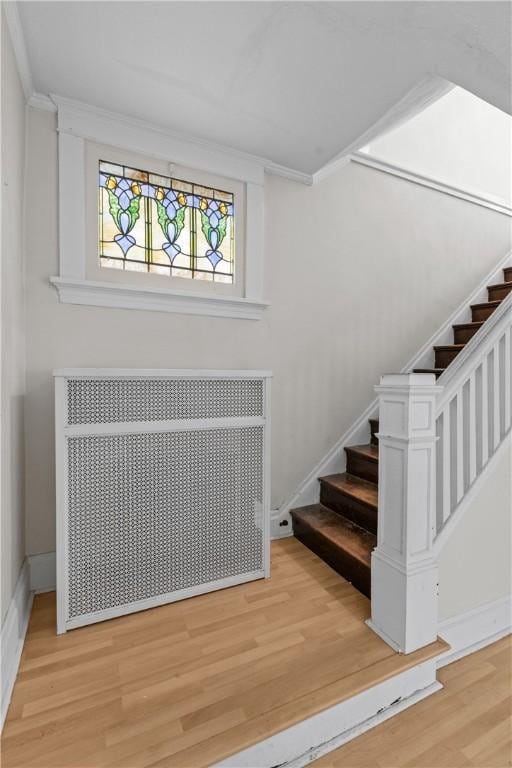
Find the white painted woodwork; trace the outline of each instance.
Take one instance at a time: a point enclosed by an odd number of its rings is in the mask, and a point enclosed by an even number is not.
[[[462,497],[463,493],[464,480],[463,471],[464,447],[463,414],[463,390],[461,389],[457,394],[455,399],[456,401],[456,502],[458,503]]]
[[[493,413],[493,453],[499,445],[500,439],[500,434],[501,430],[500,423],[500,362],[499,349],[500,341],[499,338],[493,349],[493,386],[492,391]]]
[[[91,369],[62,369],[54,372],[55,390],[57,577],[57,630],[59,634],[71,629],[253,580],[270,576],[270,371],[239,370]],[[255,522],[260,542],[256,567],[244,568],[227,575],[223,573],[212,580],[201,579],[169,591],[149,589],[149,595],[141,595],[136,589],[126,598],[118,599],[115,593],[118,582],[123,583],[122,577],[105,577],[114,590],[113,597],[91,609],[70,611],[74,580],[83,576],[77,568],[73,569],[70,551],[85,546],[72,520],[73,505],[68,472],[71,453],[70,442],[80,438],[166,434],[177,433],[187,434],[207,430],[225,432],[261,426],[260,453],[254,461],[261,467],[261,487],[252,502]],[[148,417],[143,420],[122,420],[106,419],[107,409],[111,407],[107,388],[102,400],[91,389],[87,406],[76,423],[69,415],[70,386],[81,379],[90,387],[96,382],[117,383],[134,379],[153,385],[164,380],[191,382],[226,380],[241,391],[243,380],[256,380],[261,390],[261,411],[259,415],[239,415],[205,416],[211,401],[205,396],[200,417],[189,406],[198,396],[193,396],[190,402],[175,399],[177,417],[164,420]],[[87,460],[73,466],[93,483],[92,493],[98,488],[95,459]],[[240,486],[245,475],[244,465],[235,459],[233,465],[227,464],[228,481]],[[174,498],[180,499],[190,494],[191,480],[184,481],[179,474],[174,482]],[[132,472],[135,465],[121,451],[113,456],[122,474]],[[138,531],[139,540],[144,542],[143,546],[155,547],[154,531],[143,524]],[[136,489],[135,495],[139,500],[144,492],[144,515],[157,491],[152,485],[149,490]],[[240,508],[236,506],[227,523],[229,530],[236,530],[240,523]],[[170,558],[173,546],[182,547],[169,530],[159,534],[168,536]],[[205,483],[202,467],[194,480],[198,487]],[[168,504],[171,497],[165,488],[159,504]],[[187,563],[181,567],[185,579],[191,564]],[[87,530],[85,539],[92,538],[94,547],[94,534]],[[108,509],[100,505],[99,509],[103,520],[103,510],[108,515]],[[116,525],[107,530],[107,536],[115,533]],[[129,495],[131,504],[131,485]]]
[[[86,238],[85,233],[85,187],[84,178],[85,168],[84,141],[81,137],[66,133],[59,133],[58,153],[59,159],[59,266],[61,278],[85,279],[86,254],[85,249]]]
[[[357,419],[316,464],[280,507],[275,518],[280,522],[286,522],[289,529],[291,529],[290,509],[317,502],[319,497],[318,477],[345,471],[346,463],[344,447],[351,444],[358,444],[366,442],[368,438],[368,418],[378,418],[378,401],[376,397]],[[487,301],[487,285],[502,281],[504,267],[512,266],[512,252],[507,252],[482,279],[478,285],[425,343],[414,356],[409,359],[402,369],[402,374],[417,368],[431,367],[432,348],[437,345],[450,344],[453,339],[453,325],[470,321],[471,317],[470,305]],[[486,331],[485,326],[476,333],[471,342],[478,344],[480,339],[485,338]],[[448,370],[441,378],[440,383],[450,376],[450,371],[455,369],[462,352],[457,357]],[[447,507],[446,515],[450,515]]]
[[[437,516],[439,533],[465,497],[478,476],[482,472],[510,429],[510,396],[511,390],[510,335],[512,324],[512,295],[509,295],[468,343],[439,380],[439,385],[444,385],[436,403],[436,417],[442,428],[442,439],[436,449],[442,453],[439,464],[443,467],[442,485],[443,513]],[[453,417],[455,411],[456,424],[453,430],[444,430],[448,418]],[[455,437],[455,446],[449,443]],[[466,391],[467,395],[466,408],[464,401]]]
[[[263,298],[264,282],[264,208],[263,191],[265,160],[189,138],[179,137],[169,130],[58,96],[51,96],[57,106],[59,145],[59,275],[50,279],[63,303],[246,319],[260,319],[268,304]],[[88,179],[85,162],[86,143],[90,141],[189,167],[242,182],[245,188],[245,240],[237,250],[237,258],[243,261],[244,275],[241,298],[211,292],[197,280],[193,291],[180,291],[170,282],[168,287],[158,288],[142,286],[136,279],[131,283],[106,278],[98,281],[87,272],[87,223],[85,202]]]
[[[471,484],[475,479],[477,470],[476,451],[477,432],[476,423],[476,375],[474,371],[470,376],[469,380],[468,423],[469,462],[469,483]]]
[[[512,294],[510,294],[463,349],[436,384],[434,376],[427,374],[399,374],[382,376],[380,385],[375,388],[379,398],[379,486],[377,547],[372,554],[372,617],[369,625],[394,648],[407,653],[431,642],[437,632],[437,556],[446,537],[460,516],[465,500],[469,501],[476,485],[510,431]],[[436,467],[441,468],[441,477],[436,478]],[[436,499],[441,505],[441,510],[436,510]]]
[[[512,389],[512,377],[511,354],[511,345],[512,337],[511,328],[509,327],[505,330],[504,343],[504,429],[506,433],[509,430],[511,425],[511,415],[512,409],[511,405]]]
[[[435,532],[435,458],[436,430],[435,409],[436,397],[442,389],[436,385],[434,374],[411,374],[384,375],[376,389],[379,396],[379,473],[378,538],[377,547],[372,554],[372,614],[370,626],[393,647],[402,652],[409,653],[434,641],[437,633],[437,565],[431,551]]]
[[[488,414],[489,410],[488,377],[488,365],[487,356],[484,356],[481,363],[481,430],[482,438],[481,457],[482,467],[487,463],[489,455],[488,445],[489,441]]]
[[[445,407],[442,416],[442,444],[443,448],[442,453],[442,465],[443,469],[442,476],[442,502],[443,506],[442,513],[442,520],[446,521],[450,515],[451,507],[451,488],[450,479],[451,475],[450,470],[451,455],[450,440],[450,405]]]

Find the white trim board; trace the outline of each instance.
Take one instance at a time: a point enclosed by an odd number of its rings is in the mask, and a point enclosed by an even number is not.
[[[455,84],[441,77],[430,73],[423,77],[371,126],[337,154],[328,162],[313,174],[313,183],[317,183],[343,167],[350,159],[352,154],[372,141],[386,134],[420,113],[429,106],[454,88]]]
[[[495,469],[502,455],[506,449],[510,449],[512,438],[512,431],[509,431],[497,448],[483,469],[477,476],[475,480],[449,518],[444,526],[437,535],[434,541],[433,552],[437,558],[462,519],[466,509],[478,493],[484,482],[488,482],[491,474]]]
[[[179,158],[180,163],[206,170],[214,166],[214,172],[237,178],[243,176],[257,185],[263,183],[262,174],[276,175],[307,186],[315,185],[352,162],[366,166],[433,190],[512,217],[512,206],[506,201],[488,196],[471,189],[460,188],[442,180],[392,164],[369,153],[361,152],[359,148],[367,143],[368,136],[375,139],[419,111],[452,88],[453,84],[438,78],[427,79],[417,86],[373,127],[362,135],[339,155],[312,174],[284,166],[265,158],[178,133],[157,125],[55,95],[49,96],[33,92],[26,98],[30,107],[49,111],[68,110],[65,121],[59,118],[59,132],[67,132],[74,136],[86,134],[86,138],[96,139],[98,131],[102,134],[105,143],[167,159],[171,156]],[[156,138],[156,145],[152,152],[139,148],[142,134],[153,134]],[[73,113],[80,114],[86,125],[80,132],[76,125],[76,118],[67,118]],[[119,122],[125,127],[119,139]]]
[[[17,3],[12,1],[2,3],[2,9],[4,12],[14,52],[19,75],[26,100],[29,101],[34,93],[33,82],[29,59]]]
[[[18,670],[31,611],[33,597],[29,583],[29,566],[26,558],[20,571],[13,596],[0,632],[1,680],[1,696],[0,729],[3,728]]]
[[[270,768],[278,766],[300,768],[368,730],[442,688],[441,684],[436,680],[436,663],[433,659],[422,663],[331,707],[213,765],[212,768]]]
[[[495,211],[508,216],[512,216],[512,207],[507,201],[487,196],[483,196],[476,191],[457,187],[438,179],[390,163],[373,155],[357,151],[349,157],[351,161],[397,177],[402,179],[466,201]]]
[[[442,667],[478,650],[512,633],[512,596],[509,595],[443,621],[439,625],[439,635],[450,645],[450,649],[436,660],[437,667]]]
[[[151,287],[141,288],[120,283],[100,282],[64,277],[51,277],[50,281],[58,292],[59,300],[63,303],[124,309],[138,309],[152,311],[177,312],[183,314],[204,315],[237,319],[256,320],[261,318],[269,303],[265,301],[258,301],[247,298],[199,295],[191,293],[155,289]]]

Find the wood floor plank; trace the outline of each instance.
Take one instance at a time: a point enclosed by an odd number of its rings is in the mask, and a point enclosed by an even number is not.
[[[55,594],[36,595],[19,672],[3,734],[2,765],[6,768],[26,768],[33,766],[76,768],[146,768],[151,765],[205,766],[239,750],[384,679],[417,662],[395,653],[363,623],[369,615],[369,601],[299,542],[292,538],[272,543],[272,577],[71,631],[58,637],[55,633]],[[490,656],[477,674],[467,679],[469,685],[492,676],[495,667]],[[483,741],[472,746],[478,752],[500,746]],[[425,653],[439,653],[439,646]]]
[[[508,637],[441,669],[437,675],[444,686],[442,690],[363,735],[311,764],[316,768],[411,768],[454,768],[469,766],[473,768],[509,768],[512,764],[512,678],[511,674],[512,638]]]

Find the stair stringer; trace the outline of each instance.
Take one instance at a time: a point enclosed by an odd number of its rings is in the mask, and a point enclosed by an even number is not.
[[[271,536],[275,538],[293,534],[290,511],[295,508],[319,502],[319,490],[318,477],[346,471],[346,460],[344,448],[347,446],[368,441],[368,420],[378,416],[378,401],[376,397],[367,407],[361,415],[312,469],[294,493],[277,509],[271,512]],[[482,279],[479,284],[427,341],[423,345],[420,349],[404,366],[400,372],[407,373],[416,368],[432,368],[434,361],[433,347],[450,343],[453,325],[468,322],[471,318],[471,305],[487,301],[487,286],[498,280],[504,268],[512,266],[512,251],[510,249]]]

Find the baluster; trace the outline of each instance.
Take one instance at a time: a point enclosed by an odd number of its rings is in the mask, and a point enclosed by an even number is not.
[[[489,406],[488,391],[488,358],[486,354],[482,362],[481,369],[481,412],[482,416],[481,423],[482,455],[482,468],[485,466],[488,460],[488,410]]]
[[[456,503],[458,503],[463,496],[464,488],[463,461],[464,461],[463,424],[463,389],[461,388],[456,396]]]
[[[511,425],[511,380],[512,376],[511,363],[511,330],[509,326],[505,331],[504,342],[505,340],[504,349],[504,429],[506,433]]]
[[[493,351],[493,385],[492,389],[493,417],[493,452],[498,447],[500,440],[501,433],[500,420],[500,374],[499,365],[500,361],[499,350],[499,342],[495,344]]]
[[[442,413],[442,464],[443,468],[442,475],[443,490],[442,513],[442,519],[445,523],[450,515],[451,509],[451,460],[450,437],[450,403],[448,403]]]
[[[476,392],[475,371],[470,376],[469,381],[468,414],[469,462],[469,486],[475,480],[477,468],[476,463],[476,442],[477,438],[476,423]]]

